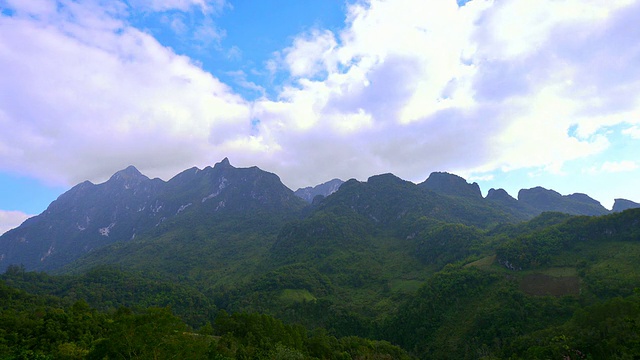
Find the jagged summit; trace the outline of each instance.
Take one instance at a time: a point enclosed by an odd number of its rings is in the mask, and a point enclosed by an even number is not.
[[[226,156],[224,159],[214,165],[214,168],[234,168],[230,163],[229,159]]]
[[[122,186],[126,189],[130,189],[134,188],[138,186],[142,183],[150,180],[148,177],[139,172],[137,168],[131,165],[126,168],[115,173],[105,184],[108,185]]]
[[[539,186],[529,189],[523,189],[518,192],[518,201],[535,209],[540,212],[549,211],[557,211],[571,214],[594,215],[603,215],[609,213],[599,202],[584,194],[578,193],[564,196],[556,191],[543,188]]]
[[[366,183],[353,179],[346,182],[335,179],[314,188],[306,188],[296,194],[284,185],[276,174],[264,171],[257,167],[235,168],[226,157],[219,162],[201,170],[195,167],[184,171],[167,181],[156,178],[150,179],[133,166],[118,171],[106,182],[97,185],[87,181],[75,186],[49,205],[46,211],[0,237],[0,266],[22,262],[27,268],[41,270],[54,269],[87,253],[115,242],[130,240],[192,226],[207,228],[218,221],[268,215],[272,218],[282,219],[306,215],[310,210],[345,206],[377,224],[391,224],[409,216],[426,217],[442,221],[452,221],[481,226],[488,218],[493,223],[509,222],[529,219],[545,211],[556,211],[576,215],[601,215],[609,213],[600,203],[586,195],[578,193],[564,196],[555,191],[538,187],[519,191],[517,201],[502,189],[491,189],[484,199],[477,183],[469,183],[462,177],[444,172],[434,172],[422,183],[417,185],[389,173],[371,176]],[[623,199],[616,199],[615,212],[640,205]],[[317,195],[328,196],[325,200],[317,199],[316,206],[305,208]]]
[[[13,231],[0,237],[0,267],[14,263],[24,264],[28,269],[48,270],[57,268],[90,252],[113,243],[131,241],[154,231],[160,233],[184,224],[204,226],[203,222],[215,222],[219,219],[241,216],[250,218],[257,213],[286,217],[302,209],[306,204],[284,185],[276,175],[256,168],[234,168],[226,158],[213,166],[200,170],[193,168],[184,171],[166,182],[160,179],[150,179],[131,166],[116,173],[106,182],[95,185],[89,182],[79,184],[63,194],[41,214]]]
[[[491,188],[488,192],[486,199],[496,201],[517,201],[517,200],[507,193],[506,190],[502,189],[503,188],[497,189]]]
[[[498,206],[508,213],[519,214],[525,218],[529,218],[535,216],[541,212],[523,202],[516,199],[510,195],[503,189],[493,189],[493,188],[489,190],[485,200]]]
[[[625,199],[621,199],[617,198],[619,199],[615,199],[614,204],[612,210],[612,212],[619,212],[630,209],[635,208],[640,208],[640,203],[638,203]]]
[[[145,177],[135,166],[131,165],[128,166],[128,167],[115,173],[115,174],[111,176],[110,180],[114,180],[131,178],[140,177]]]
[[[459,176],[445,172],[434,172],[422,183],[418,185],[422,187],[440,194],[456,196],[469,197],[479,199],[483,198],[478,184],[476,183],[469,184],[465,179]]]
[[[567,198],[583,203],[598,207],[602,206],[600,202],[592,198],[585,194],[581,193],[576,193],[568,195],[567,194]]]

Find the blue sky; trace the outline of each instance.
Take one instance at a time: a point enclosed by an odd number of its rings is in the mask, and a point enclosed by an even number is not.
[[[485,194],[491,188],[503,188],[516,198],[519,189],[541,186],[565,193],[585,192],[609,208],[617,197],[640,202],[640,48],[640,2],[631,0],[367,0],[251,1],[217,0],[0,0],[0,233],[44,210],[57,196],[81,181],[103,182],[114,172],[133,164],[147,176],[168,179],[188,167],[212,165],[227,156],[238,167],[255,165],[279,175],[292,190],[336,178],[365,180],[369,176],[389,171],[409,181],[422,182],[432,171],[448,171],[478,182]]]

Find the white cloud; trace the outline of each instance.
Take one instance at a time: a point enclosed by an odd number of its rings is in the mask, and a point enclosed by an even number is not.
[[[421,180],[434,170],[483,173],[499,169],[540,168],[547,172],[561,174],[564,162],[601,153],[610,146],[609,136],[598,129],[624,122],[640,109],[640,79],[637,42],[640,32],[633,24],[640,22],[640,6],[630,1],[472,1],[459,9],[454,2],[413,0],[373,1],[349,6],[347,28],[336,35],[323,30],[302,34],[285,52],[289,57],[275,58],[294,78],[292,85],[284,89],[276,101],[260,101],[254,108],[266,141],[279,145],[282,162],[271,165],[281,173],[318,174],[318,167],[328,169],[323,176],[364,177],[377,171],[392,171],[407,178]],[[577,126],[577,137],[567,134],[571,126]],[[349,165],[335,164],[336,155]]]
[[[265,94],[265,89],[262,87],[254,83],[247,80],[247,74],[243,71],[232,71],[227,73],[227,75],[231,76],[236,84],[241,87],[245,89],[254,91],[259,93],[264,96]]]
[[[622,131],[622,133],[629,136],[633,139],[640,140],[640,125],[634,125],[636,126],[632,126]]]
[[[222,50],[220,43],[226,35],[225,30],[218,27],[214,19],[222,13],[224,9],[232,6],[224,0],[128,0],[129,19],[138,16],[147,20],[158,18],[159,22],[173,31],[179,38],[180,43],[184,46],[190,46],[201,51],[212,48],[218,51]],[[149,33],[162,33],[152,26],[142,30]]]
[[[72,184],[85,179],[99,180],[108,177],[113,171],[132,163],[166,176],[185,168],[186,164],[206,164],[224,157],[224,144],[250,135],[250,106],[226,85],[201,69],[186,57],[177,55],[147,34],[108,17],[103,22],[97,14],[92,21],[79,24],[62,12],[75,10],[65,8],[58,14],[49,14],[48,21],[35,21],[29,18],[15,17],[0,17],[0,89],[11,89],[0,94],[0,120],[4,131],[0,135],[0,168],[11,170]]]
[[[28,218],[34,215],[29,215],[19,211],[12,211],[0,210],[0,235],[1,235],[10,230],[17,227],[23,223]]]
[[[161,18],[161,22],[169,27],[172,31],[178,35],[186,35],[189,29],[182,14],[174,14],[170,16],[168,15],[163,15]]]
[[[144,11],[163,12],[173,10],[177,10],[185,12],[190,11],[195,8],[206,14],[222,10],[226,4],[226,0],[128,0],[128,2],[132,7],[141,9]]]
[[[625,172],[633,172],[640,169],[640,165],[636,161],[626,160],[621,160],[619,161],[606,161],[596,166],[592,166],[588,168],[583,169],[582,172],[583,174],[587,174],[591,176],[600,175],[607,175],[620,173]]]
[[[614,11],[622,7],[633,3],[633,0],[565,0],[559,1],[549,0],[492,1],[492,8],[482,18],[478,32],[485,57],[498,59],[526,57],[536,53],[553,43],[554,32],[559,28],[564,30],[573,25],[578,25],[577,33],[573,32],[567,35],[574,37],[589,33],[588,24],[597,24],[607,21]]]
[[[605,162],[602,166],[602,171],[609,172],[625,172],[632,171],[638,169],[638,165],[635,161],[631,161],[625,160],[626,161],[608,162],[610,161]]]
[[[471,174],[468,176],[463,176],[468,182],[483,181],[489,181],[494,180],[495,176],[496,175],[490,174],[485,174],[481,175],[475,174]],[[459,175],[462,176],[462,175],[463,174]]]
[[[56,3],[48,0],[5,0],[7,8],[13,9],[21,14],[27,14],[40,17],[49,14],[55,13],[56,9]]]
[[[627,0],[473,0],[459,8],[453,0],[374,0],[349,4],[345,28],[337,32],[317,28],[299,35],[267,64],[268,70],[287,79],[278,85],[278,96],[249,102],[235,94],[231,88],[201,69],[196,62],[160,45],[150,34],[131,27],[125,20],[128,6],[68,3],[61,10],[33,0],[13,4],[39,16],[0,17],[0,88],[12,90],[0,94],[0,126],[8,131],[0,132],[0,168],[75,182],[88,178],[96,181],[131,163],[152,175],[170,175],[189,166],[209,164],[228,155],[236,165],[256,165],[279,174],[293,189],[337,177],[364,177],[388,170],[410,180],[423,181],[431,171],[440,170],[471,174],[532,168],[561,174],[565,162],[604,152],[613,140],[602,128],[628,122],[640,112],[640,26],[640,4]],[[221,9],[224,1],[141,1],[132,3],[152,11]],[[200,32],[208,39],[224,36],[222,30],[211,26]],[[248,89],[262,90],[237,72],[236,81]],[[634,127],[624,132],[635,137]]]
[[[604,162],[601,166],[597,167],[593,167],[587,170],[587,172],[592,174],[601,173],[611,173],[630,172],[636,170],[640,168],[637,162],[628,160],[624,160],[620,161],[608,161]]]
[[[325,68],[332,63],[330,56],[337,44],[332,32],[327,30],[323,31],[314,30],[307,36],[302,36],[295,39],[293,46],[285,50],[284,60],[291,74],[296,77],[304,77],[311,78],[320,72],[334,70]]]
[[[223,30],[218,28],[215,24],[211,19],[207,19],[200,25],[196,28],[193,34],[193,39],[199,44],[198,47],[201,48],[206,48],[213,44],[217,49],[221,49],[219,45],[222,39],[226,36],[226,32]]]

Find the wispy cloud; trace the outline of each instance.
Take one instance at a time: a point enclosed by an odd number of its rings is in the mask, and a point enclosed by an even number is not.
[[[265,89],[261,86],[247,80],[247,74],[243,71],[239,70],[239,71],[228,72],[227,75],[231,76],[236,84],[245,89],[257,92],[263,96],[265,96]]]
[[[622,133],[629,136],[634,139],[639,140],[640,140],[640,125],[634,125],[636,126],[632,126],[622,131]]]
[[[602,170],[606,172],[625,172],[632,171],[638,169],[638,165],[635,161],[631,161],[625,160],[627,161],[609,162],[605,162],[602,166]]]
[[[128,0],[128,4],[134,8],[144,11],[155,12],[162,12],[176,10],[187,12],[196,9],[206,14],[220,12],[227,4],[227,0]]]
[[[602,173],[613,173],[628,172],[636,170],[640,167],[637,162],[629,160],[623,160],[621,161],[606,161],[601,165],[597,167],[593,167],[589,168],[586,172],[591,174]]]

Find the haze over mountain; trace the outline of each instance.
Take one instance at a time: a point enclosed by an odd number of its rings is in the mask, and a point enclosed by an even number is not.
[[[0,265],[23,264],[27,269],[50,270],[59,268],[86,254],[114,243],[130,241],[141,235],[155,236],[186,226],[201,226],[235,216],[274,219],[287,222],[303,215],[302,211],[315,196],[330,197],[318,204],[321,208],[345,201],[367,218],[376,222],[394,222],[405,216],[427,216],[439,221],[458,222],[479,226],[488,223],[507,223],[526,220],[546,211],[556,211],[576,215],[602,215],[610,212],[585,194],[561,195],[557,192],[539,187],[520,191],[517,201],[502,190],[490,190],[486,198],[482,197],[478,183],[469,184],[462,177],[442,172],[432,173],[427,180],[417,185],[389,174],[374,176],[364,183],[351,180],[345,183],[337,179],[312,188],[298,189],[295,193],[283,185],[278,176],[255,167],[247,168],[234,168],[226,158],[212,167],[187,169],[166,182],[159,179],[150,179],[131,166],[114,174],[108,181],[97,185],[87,181],[80,183],[51,203],[45,212],[26,221],[19,227],[0,236]],[[620,211],[621,206],[636,207],[640,205],[619,199],[616,211]]]

